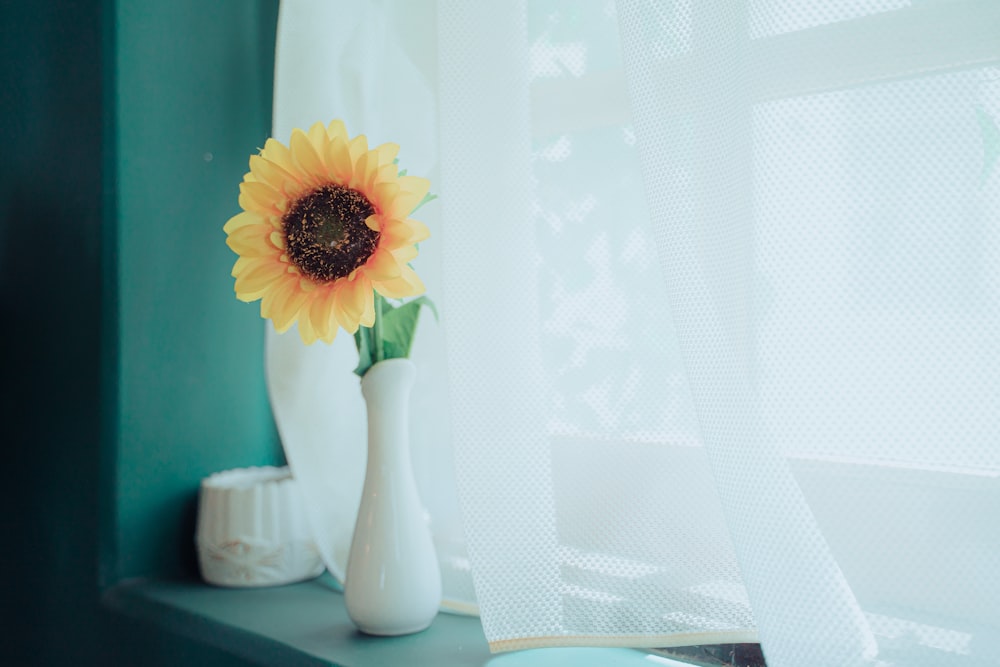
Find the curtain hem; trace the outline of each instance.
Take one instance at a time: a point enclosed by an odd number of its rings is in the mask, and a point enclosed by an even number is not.
[[[488,641],[491,653],[507,652],[528,649],[579,647],[608,648],[667,648],[710,644],[759,643],[757,630],[731,630],[729,631],[673,633],[660,635],[574,635],[527,637]]]

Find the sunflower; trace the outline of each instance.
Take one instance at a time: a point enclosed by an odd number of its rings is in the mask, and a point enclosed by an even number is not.
[[[399,146],[388,143],[369,150],[365,135],[350,138],[341,120],[325,126],[318,122],[307,131],[293,130],[288,147],[272,138],[249,161],[250,170],[240,185],[239,204],[243,210],[224,225],[228,246],[239,255],[232,271],[237,298],[248,303],[260,299],[261,317],[272,319],[278,332],[284,332],[297,322],[301,339],[308,345],[319,339],[331,343],[340,327],[352,334],[361,326],[373,326],[375,317],[374,293],[396,299],[422,294],[424,285],[408,263],[417,256],[417,243],[430,236],[426,225],[406,217],[424,200],[430,185],[426,179],[399,174],[395,161]]]

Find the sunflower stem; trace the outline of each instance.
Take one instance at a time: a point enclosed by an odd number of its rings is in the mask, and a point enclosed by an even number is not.
[[[374,296],[375,317],[372,329],[373,339],[374,362],[377,363],[384,359],[383,317],[383,297],[376,293]]]

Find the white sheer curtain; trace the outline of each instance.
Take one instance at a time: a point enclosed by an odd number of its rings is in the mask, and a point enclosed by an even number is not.
[[[766,655],[771,665],[855,664],[866,660],[903,665],[985,665],[997,662],[989,641],[1000,630],[1000,607],[993,598],[1000,584],[1000,544],[993,517],[1000,506],[1000,393],[1000,294],[997,290],[997,128],[1000,85],[1000,5],[994,2],[785,2],[757,0],[744,3],[620,2],[620,19],[637,134],[654,231],[703,437]]]
[[[760,640],[771,667],[870,665],[922,667],[995,665],[1000,619],[1000,167],[1000,4],[990,0],[749,0],[745,2],[528,0],[504,3],[283,0],[276,72],[275,136],[322,118],[344,117],[351,131],[402,144],[401,165],[431,178],[441,199],[420,211],[433,233],[416,265],[443,314],[439,325],[424,317],[414,352],[420,378],[411,420],[420,485],[437,534],[450,608],[478,609],[494,650],[563,645],[659,646]],[[314,527],[333,573],[341,575],[361,482],[364,448],[351,339],[345,335],[331,348],[303,348],[295,336],[270,336],[268,365],[275,413],[290,462],[305,488]]]

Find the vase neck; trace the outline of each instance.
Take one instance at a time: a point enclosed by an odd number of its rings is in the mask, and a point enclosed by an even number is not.
[[[415,366],[407,359],[391,359],[374,364],[361,380],[362,395],[365,399],[367,411],[369,456],[373,461],[384,455],[400,462],[409,462],[409,399],[415,376]]]

